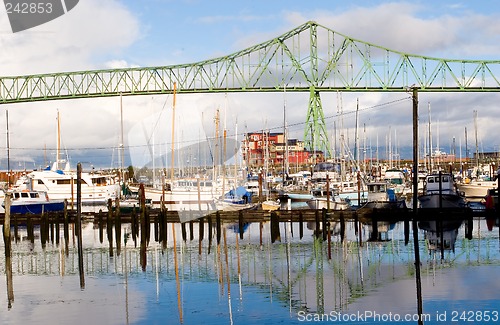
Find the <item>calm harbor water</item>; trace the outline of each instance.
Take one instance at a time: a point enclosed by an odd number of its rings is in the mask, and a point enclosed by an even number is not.
[[[70,225],[68,242],[64,239],[62,227],[45,242],[38,226],[34,230],[34,239],[29,238],[27,228],[20,227],[17,241],[12,240],[12,286],[9,291],[7,275],[1,278],[0,324],[36,323],[41,324],[298,324],[322,321],[326,323],[359,324],[417,323],[417,298],[413,243],[405,245],[403,224],[381,225],[379,230],[390,240],[359,244],[353,223],[346,223],[346,240],[340,241],[338,225],[332,225],[333,231],[328,241],[314,235],[314,223],[304,224],[301,239],[299,223],[283,222],[279,224],[279,238],[271,238],[270,222],[245,224],[243,238],[239,236],[237,224],[222,223],[219,243],[215,227],[209,228],[208,223],[190,225],[185,223],[185,238],[180,224],[167,224],[167,240],[159,243],[155,229],[151,225],[149,242],[134,237],[129,223],[121,225],[118,234],[115,228],[101,229],[92,223],[84,223],[82,236],[84,273],[83,286],[79,275],[77,241],[74,232],[74,226]],[[419,243],[424,324],[466,323],[473,320],[477,323],[493,323],[500,318],[500,284],[496,277],[500,270],[499,232],[497,226],[490,231],[485,220],[474,220],[473,239],[465,239],[465,225],[459,227],[454,250],[429,252],[425,230],[419,229]],[[6,259],[3,253],[0,261],[0,270],[6,275]],[[363,239],[369,237],[369,225],[362,228]],[[5,244],[2,239],[0,243],[3,252]]]

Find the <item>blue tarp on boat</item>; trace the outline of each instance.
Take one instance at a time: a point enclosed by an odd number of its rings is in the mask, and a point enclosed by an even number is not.
[[[241,200],[246,203],[252,202],[251,201],[252,193],[248,191],[245,187],[241,186],[231,190],[224,195],[225,200],[226,199],[237,199]]]

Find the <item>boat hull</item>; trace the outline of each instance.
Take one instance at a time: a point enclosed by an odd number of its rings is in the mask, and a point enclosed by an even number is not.
[[[233,211],[250,210],[255,209],[257,208],[257,204],[251,203],[237,203],[229,202],[221,200],[217,200],[215,204],[218,211]]]
[[[467,206],[465,199],[461,196],[453,194],[441,194],[441,201],[440,196],[437,192],[432,194],[428,194],[419,196],[418,198],[421,208],[442,208],[446,209],[455,208],[463,208]]]
[[[195,189],[189,190],[174,189],[173,191],[162,191],[161,189],[145,188],[145,195],[146,199],[151,200],[153,207],[160,207],[162,202],[169,211],[208,211],[213,212],[215,209],[214,198],[221,194],[214,190],[213,191],[201,190],[199,192]],[[131,190],[138,191],[138,188],[130,186]]]
[[[275,211],[279,209],[281,205],[280,204],[278,201],[268,201],[270,200],[262,202],[261,207],[262,210],[267,211]]]
[[[312,199],[307,201],[307,204],[310,209],[328,209],[337,211],[346,210],[350,209],[350,205],[346,202],[339,202],[331,200],[330,199],[330,203],[326,198],[314,198]]]
[[[56,202],[34,203],[19,203],[21,204],[13,203],[10,207],[10,214],[41,214],[47,212],[59,212],[64,210],[64,202],[62,201],[60,202]]]
[[[485,181],[483,182],[472,182],[468,184],[464,183],[458,183],[457,186],[459,191],[464,193],[464,196],[470,201],[480,201],[485,198],[488,193],[488,189],[494,189],[498,186],[496,181]]]

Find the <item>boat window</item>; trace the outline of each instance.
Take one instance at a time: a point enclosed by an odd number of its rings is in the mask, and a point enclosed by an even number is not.
[[[14,192],[13,195],[15,199],[19,198],[19,193],[18,192]]]
[[[442,178],[442,182],[449,182],[449,176],[443,176]]]
[[[94,178],[92,179],[92,183],[99,186],[103,186],[107,185],[106,178],[104,177],[100,177],[98,178]]]
[[[434,177],[429,177],[427,181],[429,182],[427,183],[434,183]]]
[[[38,198],[39,197],[39,193],[37,192],[31,192],[30,195],[31,198]]]
[[[22,192],[21,195],[22,198],[28,198],[29,197],[28,194],[30,193],[26,192]]]
[[[44,183],[42,179],[38,179],[37,182],[39,184],[43,185]]]
[[[56,183],[59,185],[67,185],[71,184],[71,180],[69,179],[59,179],[55,181],[57,182]],[[75,183],[76,185],[76,180]]]

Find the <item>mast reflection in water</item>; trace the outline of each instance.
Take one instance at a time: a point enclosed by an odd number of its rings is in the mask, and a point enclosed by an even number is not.
[[[66,230],[63,225],[16,226],[9,247],[0,242],[7,254],[0,259],[0,268],[7,276],[5,281],[0,281],[0,292],[6,293],[0,303],[0,323],[5,324],[35,323],[86,324],[258,324],[269,323],[298,324],[306,320],[342,321],[349,317],[350,323],[369,324],[386,323],[388,317],[414,317],[417,312],[413,244],[405,245],[404,222],[390,224],[378,223],[377,236],[372,236],[373,225],[361,225],[359,236],[354,222],[317,224],[297,222],[280,222],[230,223],[205,217],[200,221],[167,224],[163,223],[120,224],[115,222],[83,223],[83,256],[85,287],[80,290],[77,245],[73,224]],[[471,233],[470,221],[451,224],[452,237],[440,236],[450,230],[450,222],[419,222],[423,309],[425,324],[444,323],[437,318],[445,315],[450,322],[452,314],[459,311],[498,314],[500,284],[494,280],[500,269],[498,228],[489,231],[485,220],[474,220]],[[359,238],[372,239],[360,244]]]

